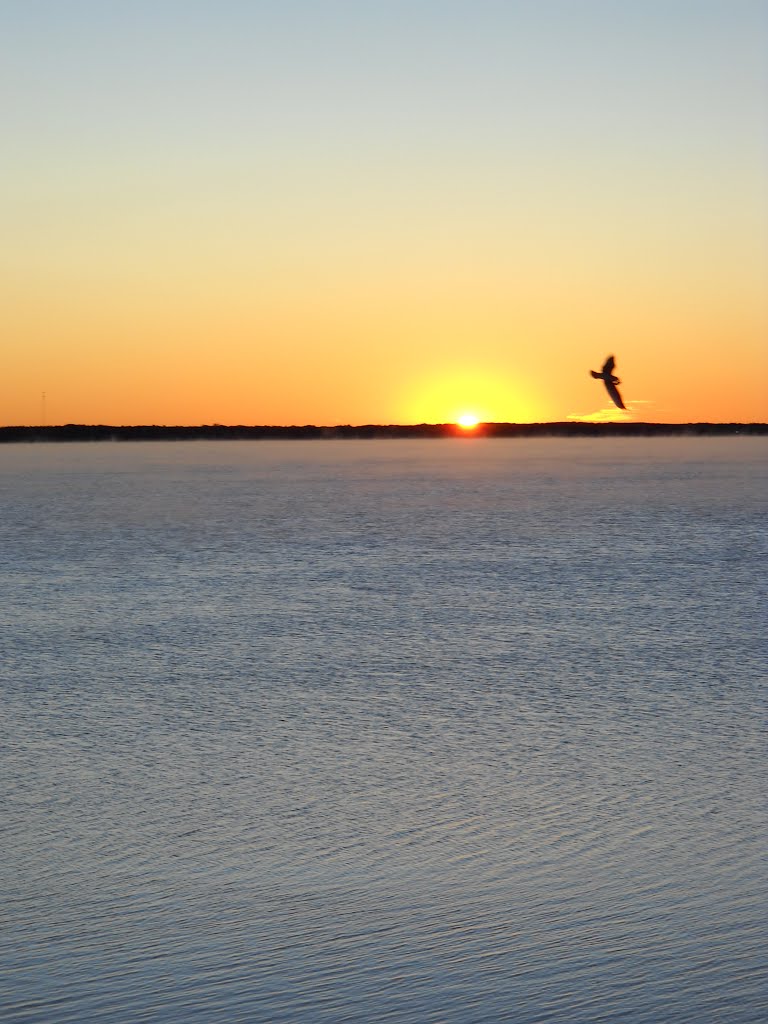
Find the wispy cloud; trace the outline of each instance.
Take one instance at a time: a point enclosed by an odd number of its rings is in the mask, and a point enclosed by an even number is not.
[[[568,414],[566,419],[570,421],[589,422],[606,422],[625,421],[631,418],[631,413],[628,411],[622,411],[615,407],[610,407],[586,414],[572,413]]]
[[[634,406],[643,405],[650,405],[654,404],[652,400],[638,399],[634,399],[627,402],[628,408],[625,410],[621,410],[612,405],[594,412],[582,414],[578,413],[571,413],[567,415],[566,419],[570,421],[593,422],[614,422],[627,421],[633,418],[635,410]]]

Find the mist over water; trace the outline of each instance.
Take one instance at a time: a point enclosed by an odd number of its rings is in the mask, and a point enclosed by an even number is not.
[[[0,935],[0,1011],[14,1022],[451,1022],[756,1022],[765,1020],[766,986],[766,643],[766,439],[722,438],[243,442],[7,446],[0,452],[3,693],[0,810],[4,926]]]

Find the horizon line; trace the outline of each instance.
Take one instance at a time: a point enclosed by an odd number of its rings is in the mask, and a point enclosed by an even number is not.
[[[494,438],[556,435],[561,436],[718,434],[722,435],[744,433],[756,435],[768,434],[768,422],[732,422],[693,421],[681,423],[616,420],[612,421],[569,420],[517,423],[509,421],[481,422],[470,427],[453,422],[398,424],[342,424],[328,425],[306,424],[277,425],[271,424],[225,424],[217,423],[192,425],[168,424],[106,424],[14,425],[0,426],[0,442],[59,440],[99,440],[274,439],[414,438]]]

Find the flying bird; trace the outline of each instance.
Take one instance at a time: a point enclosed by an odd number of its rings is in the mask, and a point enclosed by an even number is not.
[[[596,379],[602,379],[604,383],[609,395],[616,406],[621,409],[626,408],[618,391],[616,385],[622,382],[613,373],[615,362],[613,354],[607,358],[602,367],[601,372],[590,371],[592,377]]]

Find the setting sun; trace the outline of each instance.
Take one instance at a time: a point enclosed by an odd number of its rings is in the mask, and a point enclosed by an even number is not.
[[[473,430],[478,426],[479,420],[475,415],[467,413],[468,414],[463,414],[457,419],[458,426],[465,430]]]

